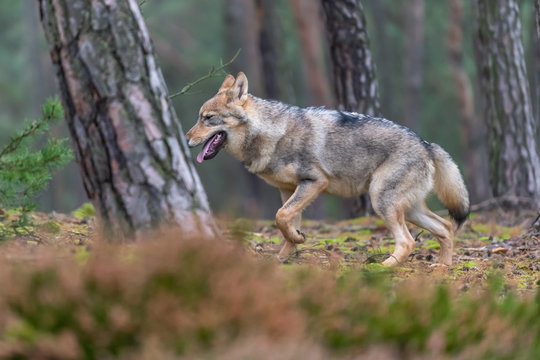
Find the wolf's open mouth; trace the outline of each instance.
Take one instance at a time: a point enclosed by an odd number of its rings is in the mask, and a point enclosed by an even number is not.
[[[200,152],[197,157],[197,162],[201,163],[205,160],[211,159],[215,157],[221,149],[225,142],[228,135],[223,131],[219,131],[211,137],[205,144]]]

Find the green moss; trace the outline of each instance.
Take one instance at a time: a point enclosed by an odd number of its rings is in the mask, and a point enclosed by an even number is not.
[[[55,221],[51,220],[50,220],[38,226],[39,230],[49,234],[59,234],[61,230],[61,227],[59,223]]]
[[[94,206],[90,203],[87,202],[73,212],[73,215],[79,219],[87,218],[96,216],[95,215],[95,210]]]
[[[480,224],[476,223],[471,225],[472,230],[478,233],[490,233],[491,231],[490,227],[486,224]]]
[[[438,241],[430,239],[429,239],[425,241],[425,245],[422,246],[423,248],[428,249],[440,249],[440,245]]]

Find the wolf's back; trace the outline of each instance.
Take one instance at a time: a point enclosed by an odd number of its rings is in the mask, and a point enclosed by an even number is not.
[[[434,185],[434,189],[437,195],[440,200],[448,210],[450,215],[457,223],[459,227],[465,220],[470,212],[469,195],[462,176],[457,166],[448,153],[436,144],[432,144],[435,168]]]

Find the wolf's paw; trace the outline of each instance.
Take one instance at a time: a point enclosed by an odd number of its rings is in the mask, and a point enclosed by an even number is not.
[[[399,262],[396,257],[392,255],[384,261],[383,260],[382,265],[391,267],[399,265]]]
[[[296,249],[296,245],[287,241],[285,241],[282,248],[277,256],[278,261],[281,263],[288,263],[288,262],[293,255],[297,254]]]
[[[297,244],[302,244],[306,241],[306,237],[305,233],[304,233],[297,229],[296,232],[298,236],[296,237],[295,242]]]
[[[450,266],[449,265],[441,263],[433,263],[435,264],[431,264],[430,267],[433,268],[446,269]]]

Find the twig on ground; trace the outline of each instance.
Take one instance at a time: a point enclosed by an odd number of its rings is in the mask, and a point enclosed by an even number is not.
[[[487,247],[483,246],[485,247],[475,248],[460,248],[460,250],[465,251],[476,251],[480,252],[488,250]]]
[[[537,217],[535,219],[531,224],[529,227],[529,229],[533,229],[535,224],[536,224],[536,223],[540,218],[540,212]]]

